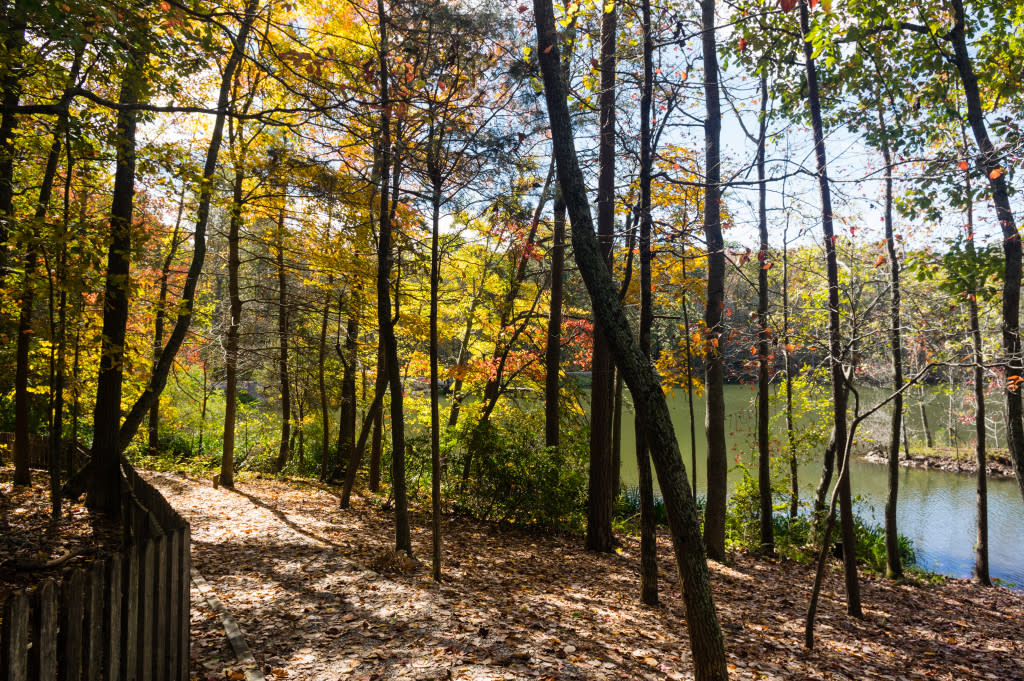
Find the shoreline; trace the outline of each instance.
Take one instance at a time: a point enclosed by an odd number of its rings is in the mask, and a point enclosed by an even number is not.
[[[933,470],[970,475],[976,475],[977,467],[973,450],[967,450],[958,458],[943,449],[936,449],[933,453],[926,455],[899,456],[899,465],[904,468],[909,468]],[[986,469],[989,477],[998,478],[1016,478],[1010,459],[1003,454],[993,455],[989,454],[986,459]],[[861,459],[870,463],[884,465],[888,463],[888,455],[884,450],[875,449],[860,455]]]

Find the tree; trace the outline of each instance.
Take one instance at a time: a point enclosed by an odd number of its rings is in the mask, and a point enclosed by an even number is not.
[[[694,498],[690,491],[665,399],[657,379],[630,331],[609,272],[603,263],[596,237],[582,173],[576,155],[566,96],[566,87],[559,59],[558,38],[550,0],[534,0],[534,9],[537,32],[537,53],[541,68],[558,176],[570,219],[575,257],[590,296],[596,318],[601,322],[610,342],[615,360],[630,390],[637,408],[645,413],[644,435],[654,461],[664,498],[682,584],[697,681],[714,681],[727,679],[727,673],[722,635],[713,603],[707,566],[702,545]]]

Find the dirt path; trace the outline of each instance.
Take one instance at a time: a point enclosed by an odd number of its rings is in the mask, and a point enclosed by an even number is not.
[[[339,511],[334,493],[317,485],[261,480],[240,483],[235,493],[177,474],[146,474],[192,523],[193,561],[239,624],[267,678],[327,679],[692,679],[686,628],[667,541],[662,544],[662,607],[650,608],[637,605],[637,546],[628,538],[619,556],[582,552],[576,540],[512,532],[462,520],[446,522],[446,584],[434,586],[425,567],[387,577],[360,567],[372,565],[390,547],[391,515],[357,500],[353,510]],[[711,566],[733,679],[985,679],[1024,680],[1024,596],[1001,589],[983,589],[958,580],[942,586],[894,586],[876,578],[863,581],[865,621],[845,616],[839,575],[829,576],[819,618],[817,650],[802,650],[802,622],[810,581],[808,567],[790,562],[759,561],[737,555],[730,566]],[[193,591],[193,674],[200,679],[241,678],[218,619]],[[414,553],[425,561],[429,556],[428,519],[414,516]]]

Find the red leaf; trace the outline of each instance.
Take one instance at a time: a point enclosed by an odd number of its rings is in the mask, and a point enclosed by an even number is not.
[[[812,10],[813,9],[818,5],[819,0],[809,0],[809,6]]]
[[[739,40],[739,45],[738,43],[739,49],[740,51],[744,51],[747,46],[747,40],[741,37]]]
[[[781,8],[784,12],[788,12],[793,10],[797,5],[797,0],[780,0],[779,3]]]
[[[965,160],[963,160],[958,163],[958,168],[963,171],[964,171],[968,170],[969,166],[968,162]]]

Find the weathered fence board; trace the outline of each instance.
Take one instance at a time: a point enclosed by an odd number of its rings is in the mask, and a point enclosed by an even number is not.
[[[5,681],[27,681],[28,677],[29,658],[28,654],[29,644],[29,630],[30,604],[28,595],[23,592],[17,592],[8,598],[3,609],[4,631],[2,638],[2,651],[0,651],[0,662]]]
[[[189,681],[190,575],[190,534],[188,524],[153,487],[126,463],[124,469],[124,504],[122,511],[125,545],[120,552],[93,561],[84,568],[66,569],[58,580],[45,579],[35,589],[13,592],[0,605],[0,681]],[[0,447],[5,443],[0,433]]]
[[[58,587],[53,580],[48,579],[42,582],[36,590],[32,616],[32,638],[31,660],[32,678],[42,681],[55,681],[57,677],[58,603]]]

